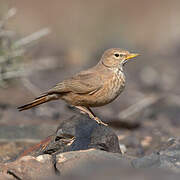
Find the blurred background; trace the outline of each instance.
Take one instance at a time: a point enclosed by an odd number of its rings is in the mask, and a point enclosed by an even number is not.
[[[95,108],[94,111],[102,120],[112,126],[118,135],[121,144],[125,144],[130,155],[142,156],[156,148],[161,146],[164,141],[171,137],[180,136],[179,127],[180,129],[180,73],[179,69],[180,65],[180,13],[179,9],[180,5],[180,0],[158,0],[154,1],[140,0],[133,1],[127,0],[111,0],[87,1],[79,0],[75,1],[55,0],[54,1],[42,0],[21,1],[15,0],[0,0],[0,82],[0,134],[1,152],[0,156],[3,160],[38,141],[52,133],[56,128],[60,121],[71,116],[73,112],[63,101],[51,102],[35,109],[19,113],[16,107],[26,103],[33,98],[62,80],[81,70],[92,66],[96,64],[104,51],[109,48],[122,48],[134,52],[142,54],[124,68],[127,78],[126,89],[118,99],[112,103],[103,107]]]

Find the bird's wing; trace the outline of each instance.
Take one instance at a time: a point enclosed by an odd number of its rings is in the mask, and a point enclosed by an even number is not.
[[[59,83],[53,88],[48,91],[48,94],[56,93],[60,93],[73,92],[79,94],[92,94],[99,90],[102,86],[103,85],[102,83],[101,76],[96,73],[98,72],[92,71],[83,71],[69,79],[62,81],[64,82]]]

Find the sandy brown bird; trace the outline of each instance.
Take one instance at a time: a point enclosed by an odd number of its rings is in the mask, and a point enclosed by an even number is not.
[[[102,106],[111,102],[120,95],[123,90],[125,86],[125,76],[123,72],[123,67],[129,59],[134,58],[140,54],[136,54],[117,48],[112,48],[114,49],[109,49],[105,51],[102,57],[96,66],[81,72],[57,84],[52,88],[31,102],[22,106],[18,107],[19,111],[26,110],[44,103],[52,100],[56,100],[61,99],[65,101],[69,104],[74,106],[84,112],[89,114],[90,117],[96,119],[99,123],[100,121],[93,113],[89,107],[95,107]]]

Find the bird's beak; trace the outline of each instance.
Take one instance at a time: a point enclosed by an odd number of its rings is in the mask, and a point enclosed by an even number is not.
[[[140,54],[131,53],[126,56],[126,60],[133,58],[140,55]]]

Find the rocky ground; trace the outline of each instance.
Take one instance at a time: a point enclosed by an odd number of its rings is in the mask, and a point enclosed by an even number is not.
[[[179,130],[180,125],[179,116],[180,103],[179,96],[172,93],[166,93],[157,89],[150,89],[146,90],[145,85],[137,84],[130,80],[128,87],[119,99],[109,105],[93,110],[108,126],[100,125],[86,116],[81,114],[61,101],[57,102],[48,103],[38,108],[23,112],[18,112],[16,107],[26,102],[34,97],[31,91],[25,87],[23,83],[11,84],[8,89],[0,89],[0,147],[0,179],[73,179],[98,179],[105,179],[123,177],[129,179],[141,179],[145,176],[153,179],[158,177],[166,179],[179,179],[180,167],[180,143],[179,139],[180,135]],[[48,76],[48,71],[40,73],[36,78],[36,73],[29,79],[35,86],[38,82],[38,86],[44,89],[54,84]],[[62,79],[67,75],[68,71],[60,77],[59,70],[51,72],[54,76]],[[141,90],[145,95],[138,94],[138,86],[140,86]],[[44,85],[44,79],[47,79]]]
[[[143,179],[143,176],[147,176],[150,179],[158,178],[171,179],[178,179],[180,171],[180,140],[177,138],[169,138],[164,135],[157,139],[158,135],[154,133],[147,132],[147,128],[152,126],[144,126],[146,129],[146,136],[138,136],[138,134],[143,133],[145,134],[145,129],[143,130],[137,125],[124,125],[124,130],[119,132],[110,127],[98,123],[87,116],[76,111],[73,111],[74,115],[67,119],[62,121],[54,133],[50,133],[48,125],[28,125],[20,127],[19,125],[6,126],[8,125],[1,126],[1,139],[1,148],[0,179],[70,179],[98,179],[103,179],[116,178],[120,177],[130,179]],[[51,135],[47,137],[39,143],[37,143],[37,138],[42,138],[46,133]],[[114,126],[117,122],[109,123]],[[128,134],[126,133],[129,131],[135,131]],[[136,127],[140,132],[136,132]],[[26,148],[23,152],[22,150]]]

